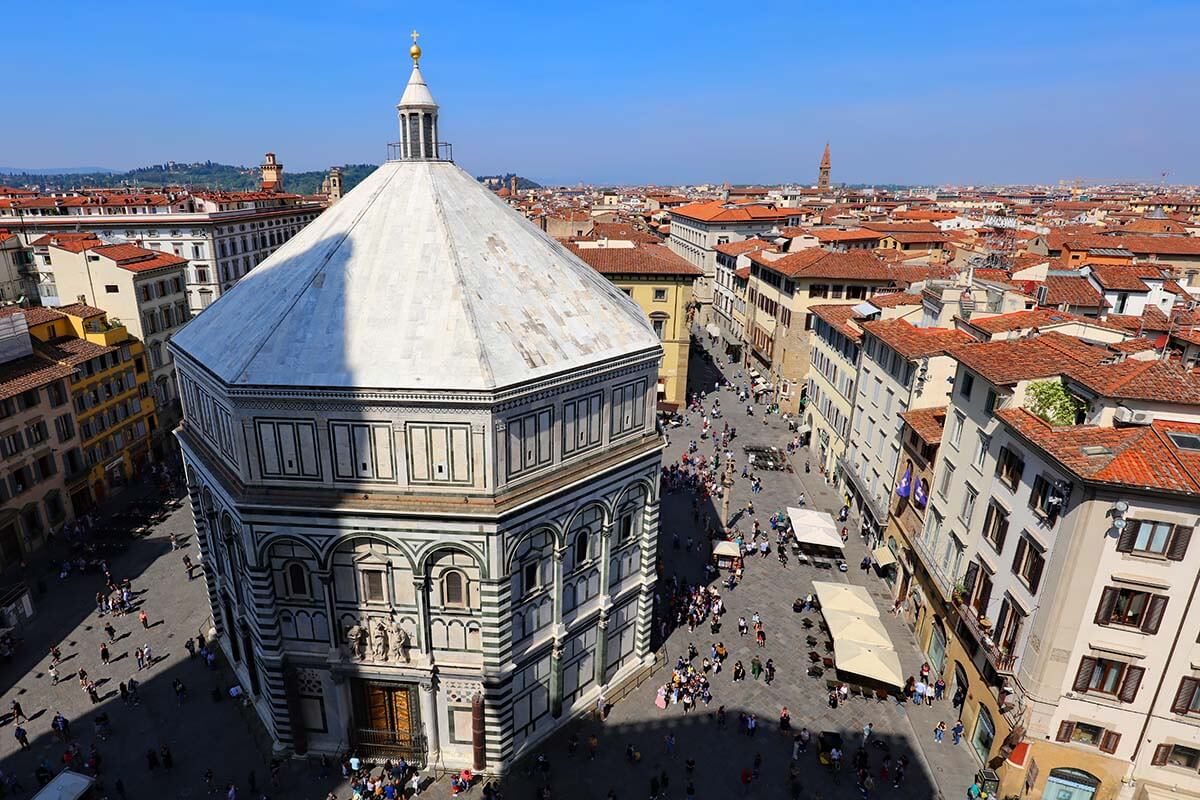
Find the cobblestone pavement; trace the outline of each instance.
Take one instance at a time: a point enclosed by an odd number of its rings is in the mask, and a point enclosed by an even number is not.
[[[668,669],[692,641],[703,654],[715,638],[731,650],[727,668],[713,679],[713,704],[685,715],[679,705],[661,711],[654,706],[655,688],[670,675],[665,669],[614,707],[605,723],[585,719],[574,727],[581,743],[594,731],[600,740],[597,758],[589,764],[583,744],[574,756],[567,755],[568,732],[560,733],[543,749],[551,765],[549,781],[553,798],[605,798],[611,789],[620,800],[649,797],[652,777],[667,774],[667,798],[687,798],[687,758],[696,761],[691,780],[698,800],[743,795],[740,775],[761,753],[762,771],[747,793],[752,797],[790,797],[789,772],[796,768],[805,798],[861,797],[849,761],[861,744],[863,726],[869,723],[894,760],[903,752],[912,761],[901,787],[879,779],[884,750],[869,746],[875,796],[894,798],[962,798],[980,764],[966,742],[935,744],[932,733],[939,720],[954,724],[948,698],[928,708],[855,698],[833,710],[828,707],[825,679],[807,676],[808,633],[791,609],[792,599],[810,592],[813,579],[863,584],[875,599],[906,673],[915,675],[924,659],[907,625],[886,612],[892,605],[890,589],[880,576],[857,569],[867,545],[853,534],[846,549],[847,573],[797,564],[793,557],[785,569],[774,556],[748,559],[744,581],[732,591],[721,590],[728,610],[720,634],[712,637],[706,624],[690,635],[684,626],[667,639]],[[808,507],[835,513],[842,502],[816,471],[804,473],[805,452],[792,456],[794,472],[761,472],[763,491],[753,496],[756,516],[767,530],[771,512],[794,504],[802,490]],[[719,392],[726,419],[738,430],[733,446],[739,469],[730,508],[744,507],[750,496],[749,481],[740,478],[744,444],[782,445],[791,438],[781,417],[772,414],[764,427],[761,405],[750,418],[732,391]],[[703,539],[694,529],[690,493],[667,494],[662,502],[660,552],[668,579],[674,573],[695,582],[703,575],[704,555],[672,549],[672,534]],[[818,765],[814,747],[792,764],[792,737],[778,732],[777,721],[782,706],[789,707],[794,731],[805,725],[815,734],[826,730],[840,732],[847,742],[845,766],[837,777]],[[773,685],[751,679],[733,685],[731,664],[740,659],[748,669],[753,655],[773,659],[779,671]],[[689,426],[672,429],[665,463],[678,459],[692,439],[699,440],[699,420],[692,418]],[[752,636],[738,637],[736,619],[758,611],[764,620],[767,648],[755,648]],[[509,798],[534,798],[539,778],[519,770],[506,781]],[[712,391],[717,367],[694,355],[690,373],[692,386]],[[737,733],[737,717],[742,711],[757,715],[761,725],[754,738]],[[724,730],[716,727],[714,711],[723,704],[731,721]],[[632,743],[643,756],[637,764],[627,763],[624,749]],[[739,383],[737,366],[721,365],[729,379]],[[675,736],[674,754],[667,753],[664,736]],[[711,454],[711,445],[703,442],[700,453]],[[750,520],[738,524],[748,533]]]
[[[94,744],[101,757],[100,777],[111,797],[116,798],[115,783],[120,778],[128,798],[191,798],[209,795],[203,774],[210,768],[221,794],[231,781],[237,784],[242,798],[259,797],[248,791],[252,769],[259,790],[272,792],[262,730],[250,709],[240,707],[225,695],[215,703],[211,692],[228,688],[228,675],[189,658],[182,642],[209,627],[209,612],[201,573],[187,581],[181,558],[185,552],[198,561],[190,511],[184,506],[177,508],[146,537],[132,540],[125,552],[111,559],[114,578],[131,578],[138,605],[146,610],[151,627],[143,629],[136,615],[98,617],[93,597],[104,583],[100,574],[61,578],[45,558],[31,564],[24,576],[31,586],[44,585],[44,592],[35,595],[36,615],[24,628],[22,645],[12,661],[0,667],[0,769],[17,777],[29,796],[36,791],[35,769],[43,762],[56,772],[67,747],[53,736],[49,723],[60,712],[70,721],[70,733],[86,757]],[[316,767],[299,761],[283,764],[279,796],[322,799],[331,786],[317,779]],[[23,723],[31,748],[22,752],[13,734],[16,727],[8,711],[15,698],[31,720]],[[136,676],[141,702],[133,707],[119,699],[118,684]],[[101,703],[93,705],[76,678],[81,667],[99,684]],[[165,746],[171,751],[172,767],[149,768],[145,751]],[[102,626],[111,621],[117,632],[117,642],[110,645],[110,665],[102,665],[98,648],[107,638]],[[51,644],[61,647],[60,682],[54,686],[47,672]],[[108,713],[113,731],[106,741],[97,739],[93,721],[100,712]],[[139,672],[132,650],[149,643],[155,664]],[[185,702],[177,702],[172,685],[177,678],[188,688]],[[173,531],[183,537],[183,549],[172,553],[169,538]]]

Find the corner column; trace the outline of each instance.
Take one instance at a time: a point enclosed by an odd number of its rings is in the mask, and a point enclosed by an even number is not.
[[[440,755],[440,731],[434,692],[433,679],[421,681],[418,685],[420,710],[425,729],[428,758],[430,763],[435,762]]]

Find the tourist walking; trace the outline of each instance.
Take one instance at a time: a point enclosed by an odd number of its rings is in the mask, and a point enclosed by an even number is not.
[[[936,743],[941,744],[943,740],[946,729],[945,721],[943,720],[938,723],[934,730],[934,739]]]
[[[960,742],[965,728],[960,718],[955,724],[951,730],[953,739],[953,744],[957,746]]]
[[[101,662],[105,665],[110,665],[110,653],[106,643],[100,643],[99,651]]]

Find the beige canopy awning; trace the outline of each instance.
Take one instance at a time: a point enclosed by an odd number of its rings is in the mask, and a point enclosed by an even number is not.
[[[792,528],[792,533],[798,543],[840,549],[844,547],[838,528],[831,515],[827,513],[791,507],[787,507],[787,511]]]
[[[871,552],[874,560],[880,568],[884,568],[888,566],[896,563],[896,559],[890,548],[885,545],[877,548]]]
[[[895,651],[889,648],[875,647],[851,640],[839,640],[835,637],[834,642],[835,661],[838,670],[867,678],[896,687],[901,687],[904,682],[902,666]]]
[[[822,612],[834,641],[843,640],[858,642],[868,646],[894,649],[889,635],[880,617],[868,615],[858,615],[840,611],[824,609]]]
[[[875,604],[867,590],[860,586],[849,584],[842,584],[820,581],[814,581],[813,586],[822,611],[839,611],[864,616],[880,616]]]
[[[720,541],[715,544],[713,548],[713,555],[731,557],[741,557],[741,553],[737,544],[732,541]]]

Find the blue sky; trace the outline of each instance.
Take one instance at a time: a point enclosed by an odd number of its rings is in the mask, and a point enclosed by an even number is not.
[[[394,106],[409,75],[409,30],[421,31],[422,68],[442,108],[441,129],[461,166],[475,173],[513,171],[544,182],[812,182],[824,141],[832,142],[834,180],[857,183],[1022,182],[1075,178],[1150,179],[1200,184],[1200,46],[1200,3],[1110,2],[856,3],[473,3],[310,0],[172,3],[68,0],[62,3],[10,3],[5,9],[6,101],[0,129],[0,165],[28,167],[91,165],[124,168],[169,160],[256,163],[271,149],[291,171],[382,159],[386,142],[397,138]]]

